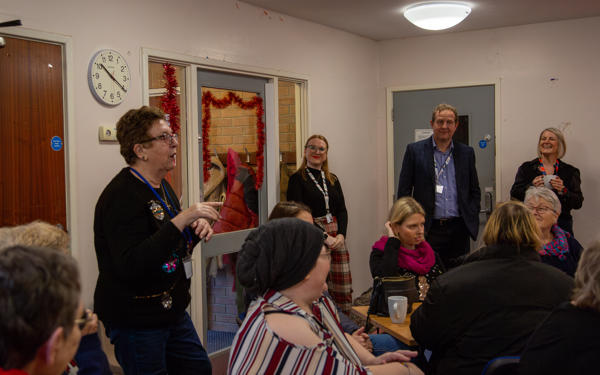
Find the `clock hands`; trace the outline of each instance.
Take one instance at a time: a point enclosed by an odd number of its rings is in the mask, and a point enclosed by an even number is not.
[[[105,64],[100,63],[100,65],[113,81],[125,92],[127,92],[127,91],[123,85],[119,82],[117,80],[108,70],[104,65]]]

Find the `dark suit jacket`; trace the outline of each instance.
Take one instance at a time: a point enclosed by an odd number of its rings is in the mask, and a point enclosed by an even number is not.
[[[399,180],[398,193],[396,197],[411,196],[422,205],[426,213],[426,230],[430,229],[435,207],[435,174],[433,156],[433,145],[432,136],[427,139],[409,144],[405,153]],[[479,223],[480,199],[481,195],[477,173],[475,166],[475,157],[473,148],[454,141],[453,158],[454,162],[458,204],[459,211],[471,236],[475,240],[478,233]]]

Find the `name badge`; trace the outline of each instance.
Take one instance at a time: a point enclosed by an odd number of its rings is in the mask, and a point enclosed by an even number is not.
[[[444,189],[443,185],[436,185],[436,193],[438,194],[442,194],[443,192],[443,187]]]
[[[331,223],[333,222],[333,218],[332,214],[328,213],[327,215],[326,213],[326,221],[327,223]]]
[[[192,277],[193,273],[192,260],[190,255],[183,260],[184,269],[186,278],[189,279]]]

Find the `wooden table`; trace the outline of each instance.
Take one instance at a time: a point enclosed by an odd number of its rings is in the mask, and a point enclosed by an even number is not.
[[[370,318],[371,323],[376,327],[396,338],[402,342],[410,346],[416,346],[417,343],[412,336],[410,329],[410,316],[421,303],[419,302],[413,303],[413,308],[411,314],[407,314],[406,320],[402,323],[393,323],[389,317],[383,317],[372,314]],[[362,318],[366,320],[369,306],[352,306],[353,312]]]

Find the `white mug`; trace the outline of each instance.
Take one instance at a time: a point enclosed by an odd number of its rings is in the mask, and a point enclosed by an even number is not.
[[[402,323],[406,320],[408,301],[406,296],[389,296],[388,299],[388,304],[389,314],[391,319],[393,323]]]
[[[552,189],[552,185],[551,185],[550,181],[556,177],[556,175],[545,175],[543,176],[544,186],[551,189]]]

